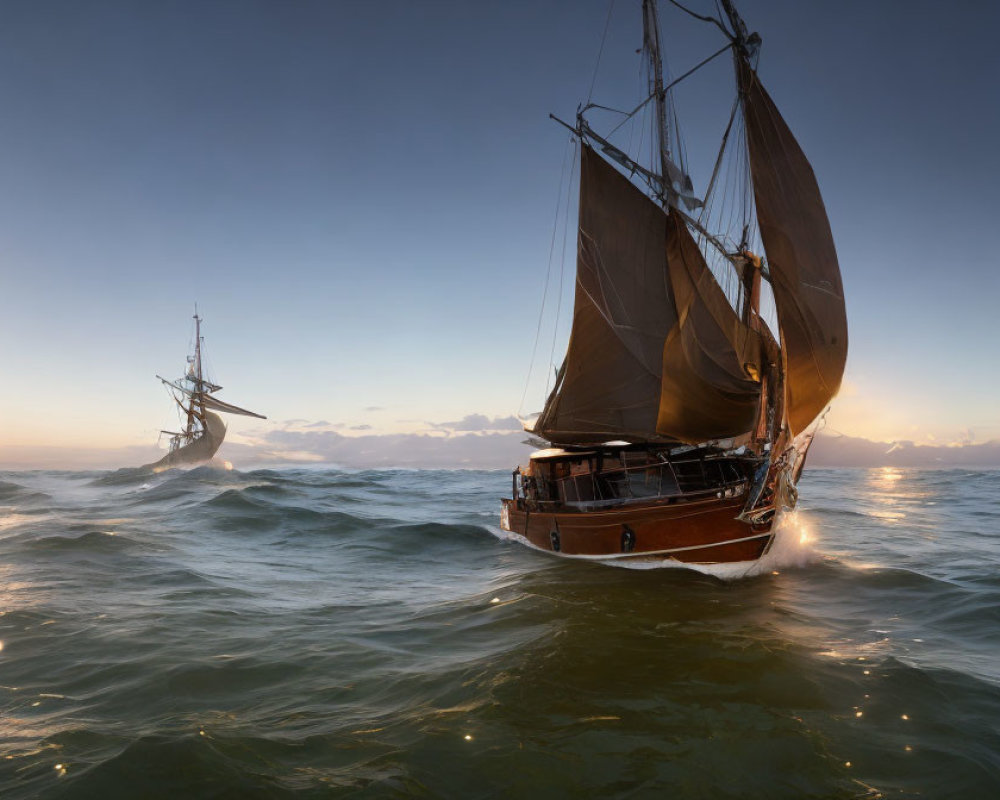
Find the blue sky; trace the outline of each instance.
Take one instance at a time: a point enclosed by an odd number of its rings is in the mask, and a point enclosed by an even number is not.
[[[547,113],[570,118],[589,90],[609,3],[582,2],[42,2],[0,8],[0,346],[7,376],[0,398],[0,446],[143,445],[170,421],[169,401],[152,374],[181,374],[194,300],[204,314],[207,349],[224,398],[282,420],[323,421],[380,432],[411,431],[474,414],[505,418],[518,410],[534,337],[567,138]],[[998,6],[972,2],[758,2],[740,4],[746,22],[764,36],[759,72],[814,165],[829,211],[844,274],[852,343],[845,389],[829,419],[833,428],[858,436],[946,441],[1000,437],[1000,366],[994,322],[1000,290],[992,233],[1000,216],[1000,139]],[[623,105],[637,94],[638,0],[617,0],[593,98]],[[662,15],[670,65],[676,75],[722,44],[716,31],[691,25],[664,4]],[[691,162],[714,156],[719,108],[677,96]],[[252,420],[236,419],[233,432],[257,430]],[[708,0],[690,0],[693,8],[711,11]]]

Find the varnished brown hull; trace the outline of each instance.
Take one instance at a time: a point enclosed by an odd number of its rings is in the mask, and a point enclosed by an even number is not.
[[[772,540],[770,521],[757,525],[752,525],[737,518],[743,508],[745,496],[722,498],[712,496],[702,499],[668,503],[662,501],[627,505],[605,510],[571,511],[558,513],[520,509],[510,499],[504,499],[501,527],[521,536],[538,548],[581,558],[670,559],[691,563],[726,563],[757,560],[766,552]]]

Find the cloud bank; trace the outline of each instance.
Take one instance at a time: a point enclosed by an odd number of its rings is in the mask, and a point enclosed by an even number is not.
[[[277,428],[264,428],[248,434],[235,435],[221,447],[219,458],[231,461],[237,468],[329,464],[352,468],[512,469],[525,461],[533,447],[525,442],[529,437],[514,417],[490,417],[472,413],[457,421],[429,424],[427,431],[416,433],[372,433],[366,426],[290,419]],[[810,451],[806,469],[828,467],[1000,468],[1000,441],[946,445],[915,444],[909,441],[881,442],[855,437],[820,433]],[[159,458],[164,452],[150,445],[115,449],[0,447],[0,469],[111,469],[148,463]]]
[[[854,437],[819,434],[808,455],[808,467],[882,467],[886,466],[924,468],[977,467],[1000,467],[1000,440],[977,444],[968,441],[955,445],[937,445],[917,444],[911,441],[880,442]]]
[[[425,468],[511,469],[526,459],[532,448],[523,443],[525,433],[472,432],[457,434],[442,432],[407,434],[372,434],[347,436],[336,431],[275,430],[255,439],[252,444],[234,443],[224,445],[219,455],[231,461],[238,467],[262,464],[329,463],[351,468],[390,467]]]

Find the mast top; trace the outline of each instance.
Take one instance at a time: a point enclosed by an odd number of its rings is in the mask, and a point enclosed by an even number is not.
[[[757,32],[749,33],[745,23],[735,7],[733,0],[720,0],[732,28],[733,43],[738,52],[749,60],[754,57],[759,49],[762,40]]]
[[[656,2],[652,0],[643,0],[643,42],[649,62],[650,78],[649,83],[650,94],[655,98],[657,119],[656,134],[660,159],[661,175],[667,176],[667,166],[670,156],[669,130],[667,124],[667,113],[663,80],[662,60]]]
[[[195,368],[195,377],[198,383],[198,389],[201,390],[204,383],[204,379],[202,365],[202,357],[201,350],[202,338],[200,332],[200,326],[201,318],[198,313],[197,304],[195,304],[195,313],[193,317],[196,323],[196,331],[194,364]]]

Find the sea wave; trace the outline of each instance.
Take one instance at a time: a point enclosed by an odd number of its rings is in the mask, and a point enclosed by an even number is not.
[[[661,795],[728,797],[993,796],[1000,791],[1000,586],[994,533],[1000,472],[815,470],[803,476],[799,511],[784,518],[766,560],[734,569],[677,565],[669,569],[623,569],[560,558],[506,539],[498,527],[499,499],[508,488],[509,473],[306,469],[239,471],[211,467],[163,472],[0,474],[0,502],[8,510],[0,534],[0,700],[4,712],[0,788],[3,797],[186,796],[501,796]]]

